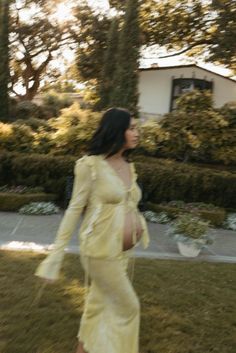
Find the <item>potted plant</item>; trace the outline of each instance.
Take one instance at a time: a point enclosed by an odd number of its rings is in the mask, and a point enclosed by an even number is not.
[[[190,257],[196,257],[204,247],[207,247],[207,245],[212,244],[213,240],[210,233],[210,229],[209,222],[201,219],[199,216],[189,213],[191,214],[182,214],[169,224],[168,231],[167,229],[167,234],[173,238],[177,243],[178,248],[180,252],[183,256]]]

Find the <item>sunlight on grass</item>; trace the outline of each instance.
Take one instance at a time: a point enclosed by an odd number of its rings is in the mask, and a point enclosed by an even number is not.
[[[236,264],[193,263],[182,261],[152,260],[136,259],[134,286],[140,298],[142,309],[141,332],[141,352],[146,353],[235,353],[236,341]],[[0,353],[75,353],[76,337],[82,311],[85,291],[84,286],[84,276],[77,255],[66,255],[60,281],[46,287],[37,305],[32,304],[42,283],[33,274],[38,263],[43,259],[44,255],[26,252],[0,251],[0,285],[1,295],[0,308],[1,316]]]

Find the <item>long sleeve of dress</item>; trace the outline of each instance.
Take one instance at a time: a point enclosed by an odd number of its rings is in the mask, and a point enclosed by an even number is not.
[[[60,224],[56,237],[53,249],[44,261],[40,264],[35,273],[36,276],[42,277],[48,279],[57,279],[59,275],[60,268],[63,260],[64,254],[64,250],[70,239],[78,223],[81,214],[83,210],[86,205],[89,195],[91,187],[92,178],[91,173],[91,169],[88,163],[86,163],[86,157],[77,160],[74,170],[74,182],[73,187],[72,196],[67,209]]]

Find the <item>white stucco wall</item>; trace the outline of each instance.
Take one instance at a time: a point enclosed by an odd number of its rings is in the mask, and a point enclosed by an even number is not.
[[[203,79],[209,81],[213,81],[213,98],[215,107],[219,107],[227,102],[236,100],[236,82],[207,71],[197,67],[184,67],[180,68],[172,67],[174,68],[162,69],[161,68],[155,69],[150,69],[140,70],[139,81],[139,105],[141,113],[149,113],[150,115],[163,114],[168,113],[170,109],[170,105],[172,85],[172,80],[175,78],[192,78]]]

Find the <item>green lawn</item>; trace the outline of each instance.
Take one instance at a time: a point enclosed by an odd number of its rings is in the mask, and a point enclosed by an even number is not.
[[[236,264],[217,264],[186,261],[148,260],[140,259],[136,260],[134,284],[141,301],[142,310],[141,333],[141,352],[146,353],[236,353]],[[61,280],[52,285],[46,287],[38,305],[31,305],[37,293],[39,282],[33,275],[35,268],[44,255],[25,252],[0,252],[0,353],[74,353],[76,345],[76,336],[83,305],[84,283],[83,273],[77,256],[67,254],[63,269]]]

